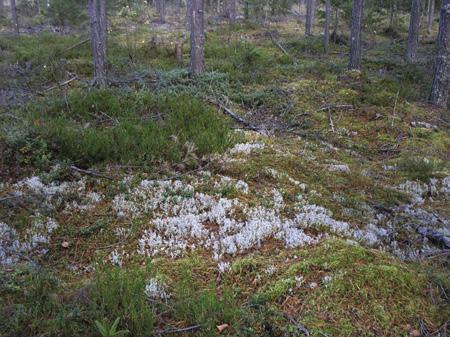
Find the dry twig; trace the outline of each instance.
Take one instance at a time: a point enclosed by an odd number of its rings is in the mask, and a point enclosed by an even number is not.
[[[84,174],[89,175],[96,177],[104,178],[110,180],[114,180],[114,178],[103,174],[92,170],[88,170],[82,169],[72,165],[71,167],[70,165],[70,169],[76,172]]]
[[[159,330],[154,332],[154,335],[159,336],[164,334],[168,334],[181,333],[196,330],[202,326],[198,325],[195,325],[190,327],[175,329],[171,329]]]
[[[252,130],[258,132],[262,132],[263,130],[257,127],[246,121],[229,108],[224,105],[220,102],[209,98],[208,101],[216,105],[222,110],[224,111],[224,113],[231,117],[236,121],[244,125],[246,129]]]

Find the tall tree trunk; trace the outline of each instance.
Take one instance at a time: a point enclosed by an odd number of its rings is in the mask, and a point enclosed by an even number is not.
[[[249,6],[249,2],[248,0],[244,0],[244,18],[245,20],[249,20],[250,15],[249,11],[250,13]]]
[[[434,19],[435,4],[435,0],[428,0],[427,13],[427,29],[428,33],[430,33]]]
[[[106,58],[107,30],[106,7],[106,0],[89,0],[88,7],[91,45],[93,57],[94,69],[94,84],[102,88],[107,87]]]
[[[416,59],[419,41],[420,16],[420,0],[412,0],[411,7],[410,21],[409,28],[407,45],[406,50],[406,58],[408,62],[414,62]]]
[[[361,59],[362,51],[361,53],[362,35],[362,22],[363,14],[364,0],[353,0],[352,11],[351,35],[350,40],[350,53],[349,70],[361,70]]]
[[[298,10],[297,19],[297,23],[300,23],[302,18],[301,10],[302,4],[302,0],[298,0],[297,2]]]
[[[0,18],[3,17],[4,17],[4,0],[0,0]]]
[[[338,27],[339,19],[339,11],[337,5],[334,9],[334,19],[333,30],[334,42],[337,42]]]
[[[438,48],[435,64],[434,76],[430,96],[430,101],[434,104],[443,107],[450,107],[450,102],[449,98],[450,90],[450,15],[450,0],[442,0],[439,24],[439,38],[437,42]]]
[[[326,53],[328,53],[329,49],[330,37],[330,25],[331,9],[331,5],[330,0],[325,0],[325,17],[324,36],[324,48]]]
[[[395,30],[396,26],[396,15],[397,7],[396,0],[393,0],[390,6],[389,21],[389,27],[391,30]]]
[[[176,0],[176,16],[179,17],[181,12],[181,0]]]
[[[17,14],[16,1],[14,0],[10,0],[11,14],[12,23],[13,27],[13,31],[15,35],[19,35],[19,26]]]
[[[229,16],[228,15],[228,0],[223,0],[222,3],[222,12],[225,17]]]
[[[107,45],[108,28],[107,23],[107,12],[106,1],[108,0],[99,0],[99,18],[101,42],[102,48],[103,48],[102,52],[104,55],[105,61],[106,63]]]
[[[210,16],[213,16],[214,14],[214,10],[213,6],[214,8],[213,2],[214,4],[214,0],[209,0],[209,12]]]
[[[190,68],[191,72],[195,75],[201,75],[204,71],[204,19],[203,0],[190,0],[190,54]]]
[[[305,34],[306,36],[310,36],[311,34],[313,21],[313,1],[315,0],[306,0],[306,15],[305,30]]]
[[[192,0],[186,0],[186,18],[185,16],[186,21],[186,25],[190,30],[191,20],[191,6]]]
[[[314,25],[315,21],[315,17],[316,13],[317,2],[316,1],[318,0],[312,0],[312,4],[311,19],[311,32],[312,32]]]
[[[216,15],[219,16],[220,14],[220,7],[221,5],[220,0],[217,0],[216,3]]]
[[[165,22],[165,0],[157,0],[156,3],[156,5],[159,17],[159,22],[162,24],[166,23]]]
[[[228,15],[230,22],[231,23],[235,23],[236,19],[236,0],[230,0],[229,3]]]

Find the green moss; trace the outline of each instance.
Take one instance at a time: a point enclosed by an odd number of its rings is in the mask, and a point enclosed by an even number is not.
[[[395,335],[402,333],[403,324],[415,322],[417,316],[433,319],[439,316],[439,309],[435,306],[431,306],[425,290],[427,286],[427,277],[414,267],[403,265],[375,251],[368,250],[358,245],[351,245],[341,241],[328,241],[308,254],[304,251],[305,260],[288,268],[288,274],[293,275],[299,272],[306,277],[313,278],[324,273],[331,276],[331,280],[319,289],[309,292],[304,300],[306,304],[305,317],[307,323],[329,333],[342,335],[345,331],[352,335],[373,335],[389,333]],[[326,322],[316,316],[317,310],[327,313],[331,320]]]
[[[287,279],[282,279],[277,281],[272,284],[269,285],[264,293],[264,296],[268,299],[266,300],[275,301],[288,292],[290,288],[294,286],[296,281],[290,278],[285,278]]]
[[[258,262],[252,257],[250,256],[238,259],[232,263],[231,268],[231,270],[235,273],[239,275],[242,275],[250,273],[254,273],[258,268]]]

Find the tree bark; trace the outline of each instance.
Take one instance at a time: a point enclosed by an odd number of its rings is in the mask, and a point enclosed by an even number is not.
[[[450,18],[450,0],[442,0],[439,24],[439,38],[437,42],[438,50],[435,62],[434,76],[430,96],[430,101],[434,104],[443,107],[450,107],[449,92],[450,94]]]
[[[427,29],[428,33],[430,33],[434,19],[435,4],[435,0],[428,0],[427,13]]]
[[[392,31],[393,30],[396,28],[396,17],[397,5],[395,0],[393,0],[390,6],[389,21],[389,27]]]
[[[17,14],[16,1],[14,0],[10,0],[11,14],[12,23],[13,27],[13,31],[15,35],[19,35],[19,26]]]
[[[349,70],[361,70],[361,61],[362,25],[363,12],[364,0],[353,0],[352,9],[352,21],[351,25],[350,48],[350,53]]]
[[[231,23],[235,23],[236,19],[236,0],[230,0],[229,4],[228,15],[230,22]]]
[[[338,33],[339,15],[338,7],[336,6],[335,5],[334,12],[334,19],[333,30],[333,34],[335,38],[335,41],[333,42],[336,42],[337,38],[336,38]]]
[[[222,3],[222,13],[226,18],[228,14],[228,0],[223,0]]]
[[[106,57],[107,33],[106,1],[107,0],[89,0],[88,6],[91,47],[93,56],[94,72],[94,84],[102,88],[107,87]]]
[[[203,0],[190,0],[190,43],[190,67],[191,73],[195,75],[201,75],[204,71],[204,19]]]
[[[329,49],[330,37],[330,25],[331,9],[331,5],[330,0],[325,0],[325,17],[324,36],[324,48],[326,53],[328,53]]]
[[[311,0],[312,4],[311,19],[311,31],[312,33],[315,21],[316,10],[317,4],[316,0]]]
[[[106,61],[107,45],[108,28],[107,25],[107,12],[106,1],[108,0],[99,0],[99,19],[101,39],[102,52],[104,55]]]
[[[311,34],[313,22],[313,1],[315,0],[306,0],[306,12],[305,31],[305,36],[310,36]]]
[[[4,0],[0,0],[0,18],[4,16]]]
[[[408,62],[414,62],[416,59],[419,41],[420,16],[420,0],[412,0],[411,7],[410,21],[409,28],[407,45],[406,50],[406,58]]]
[[[181,0],[176,0],[176,16],[179,17],[181,12]]]
[[[165,0],[157,0],[156,3],[157,10],[159,17],[159,22],[162,24],[166,23],[165,22]]]
[[[246,21],[249,20],[250,15],[249,2],[248,0],[244,0],[244,18]]]

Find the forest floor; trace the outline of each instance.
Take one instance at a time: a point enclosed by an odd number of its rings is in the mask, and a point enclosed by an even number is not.
[[[296,22],[273,23],[269,29],[243,24],[232,26],[218,23],[208,30],[206,44],[206,75],[193,79],[184,66],[175,59],[174,44],[187,38],[183,29],[175,25],[131,24],[120,17],[112,22],[109,51],[111,89],[92,89],[89,43],[70,48],[87,37],[73,33],[66,35],[47,33],[16,38],[1,36],[0,119],[0,265],[0,336],[50,336],[99,335],[95,320],[108,327],[119,317],[119,327],[138,337],[174,333],[180,336],[437,336],[446,334],[448,314],[448,251],[450,244],[449,112],[425,104],[431,81],[433,46],[432,35],[422,38],[419,62],[413,66],[403,61],[404,30],[395,38],[367,33],[362,72],[347,72],[347,45],[334,43],[328,55],[323,52],[320,38],[304,38]],[[229,117],[224,108],[242,117],[244,123]]]

